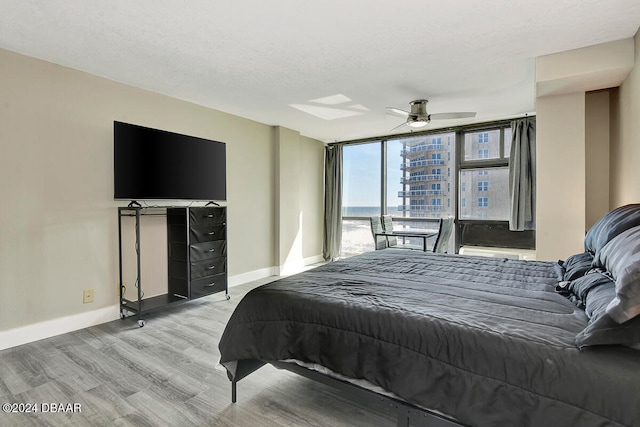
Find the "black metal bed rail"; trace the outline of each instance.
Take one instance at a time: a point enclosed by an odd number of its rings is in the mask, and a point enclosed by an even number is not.
[[[237,401],[237,382],[262,366],[268,363],[279,369],[283,369],[332,387],[349,394],[350,399],[364,405],[380,408],[386,406],[397,413],[397,427],[404,427],[414,426],[419,427],[465,427],[455,420],[430,410],[422,408],[412,404],[390,396],[386,396],[364,388],[352,383],[317,372],[294,363],[275,361],[256,361],[250,366],[245,366],[242,372],[238,372],[235,378],[230,378],[232,382],[232,403]]]

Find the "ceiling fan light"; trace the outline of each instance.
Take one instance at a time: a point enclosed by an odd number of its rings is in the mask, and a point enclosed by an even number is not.
[[[418,128],[426,126],[428,123],[428,121],[426,120],[416,119],[418,120],[409,121],[407,122],[408,126],[415,128]]]

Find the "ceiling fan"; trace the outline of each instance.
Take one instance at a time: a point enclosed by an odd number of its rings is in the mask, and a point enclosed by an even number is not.
[[[395,128],[394,129],[404,125],[407,125],[413,128],[419,128],[425,126],[432,120],[468,118],[475,117],[476,113],[474,112],[462,112],[440,113],[430,114],[427,112],[426,105],[429,101],[425,99],[419,99],[410,102],[411,112],[392,107],[387,107],[388,113],[394,114],[402,117],[406,117],[406,121]]]

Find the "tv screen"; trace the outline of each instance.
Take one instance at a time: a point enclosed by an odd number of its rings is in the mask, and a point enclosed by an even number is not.
[[[163,199],[180,200],[226,201],[226,148],[225,143],[114,121],[114,199],[147,200]]]

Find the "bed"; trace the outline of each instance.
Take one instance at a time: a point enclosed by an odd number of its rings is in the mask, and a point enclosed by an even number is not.
[[[399,404],[406,415],[416,411],[445,425],[580,426],[628,426],[640,424],[640,270],[640,205],[629,205],[613,211],[598,222],[585,237],[585,252],[556,263],[513,260],[386,249],[331,263],[297,275],[284,278],[252,290],[242,299],[229,321],[220,342],[221,361],[232,383],[234,402],[237,382],[267,362],[316,379],[336,382],[358,393],[369,393]],[[399,415],[399,424],[408,425],[410,416]]]

